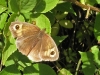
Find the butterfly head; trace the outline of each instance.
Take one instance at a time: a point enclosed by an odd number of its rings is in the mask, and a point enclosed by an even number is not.
[[[14,38],[15,38],[22,35],[21,31],[22,33],[22,25],[24,24],[12,22],[9,28],[11,32],[12,33]]]

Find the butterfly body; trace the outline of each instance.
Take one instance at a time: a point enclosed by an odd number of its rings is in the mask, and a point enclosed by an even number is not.
[[[38,26],[25,22],[12,22],[9,28],[14,38],[16,38],[16,45],[19,51],[20,52],[25,55],[28,56],[29,59],[35,62],[46,61],[54,61],[58,59],[59,55],[59,53],[56,45],[54,41],[49,35],[45,33],[45,30],[41,30]]]

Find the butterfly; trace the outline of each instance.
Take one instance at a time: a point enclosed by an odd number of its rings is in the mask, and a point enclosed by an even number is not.
[[[55,61],[59,58],[59,54],[58,49],[54,41],[51,36],[44,32],[46,31],[44,29],[42,30],[37,26],[34,24],[29,23],[25,22],[19,22],[15,21],[17,22],[11,22],[11,26],[10,24],[9,28],[11,32],[11,33],[16,40],[16,47],[18,48],[19,52],[20,52],[24,55],[25,55],[31,60],[35,62],[48,61]]]

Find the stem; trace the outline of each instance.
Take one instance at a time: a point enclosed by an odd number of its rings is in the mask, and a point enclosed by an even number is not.
[[[90,7],[90,10],[93,10],[97,12],[100,12],[100,9],[96,7],[90,5],[86,5],[82,4],[76,0],[66,0],[73,3],[77,5],[82,8],[89,9]]]
[[[79,74],[78,73],[79,68],[81,64],[81,58],[78,62],[76,69],[75,75]]]

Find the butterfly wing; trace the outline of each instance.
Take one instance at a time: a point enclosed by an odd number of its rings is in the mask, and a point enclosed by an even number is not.
[[[58,59],[59,58],[59,54],[58,49],[54,41],[48,34],[44,33],[44,35],[42,37],[41,44],[40,53],[39,53],[42,60],[47,61],[54,61]]]
[[[39,62],[43,60],[41,59],[40,54],[40,50],[41,40],[39,40],[35,46],[35,48],[34,46],[28,55],[27,55],[29,59],[35,62]]]
[[[23,22],[12,22],[10,26],[9,27],[10,30],[14,38],[23,38],[21,37],[25,38],[31,35],[35,36],[40,30],[40,28],[39,28],[35,25],[29,23]]]
[[[31,37],[33,36],[26,38],[22,39],[24,38],[21,39],[17,39],[16,42],[17,47],[19,51],[20,52],[25,55],[29,57],[28,58],[32,60],[32,61],[36,61],[37,62],[42,60],[40,58],[39,55],[40,50],[39,52],[40,48],[39,50],[38,47],[37,47],[39,43],[39,39],[36,38],[38,37]]]
[[[11,32],[16,39],[16,44],[18,49],[22,54],[27,55],[28,55],[28,54],[31,50],[36,44],[38,41],[38,39],[36,39],[38,34],[40,30],[36,25],[30,24],[25,22],[21,23],[23,22],[12,22],[9,28]]]
[[[43,61],[54,61],[58,59],[59,55],[59,53],[56,45],[53,39],[47,34],[42,30],[38,33],[38,34],[37,38],[35,38],[39,40],[35,46],[28,55],[29,59],[30,59],[36,62]],[[38,57],[42,60],[37,60],[37,58]]]

